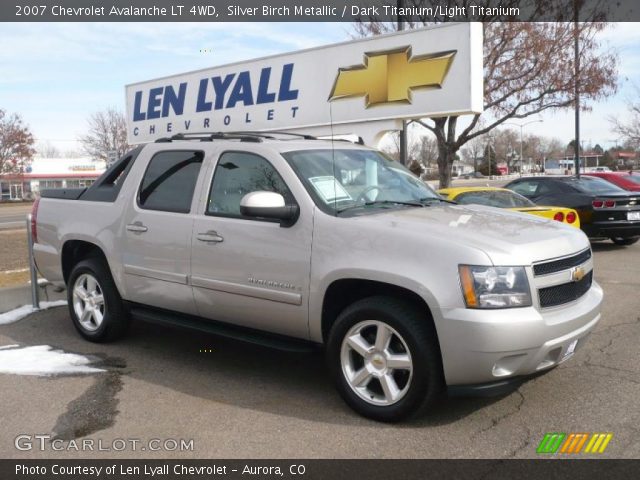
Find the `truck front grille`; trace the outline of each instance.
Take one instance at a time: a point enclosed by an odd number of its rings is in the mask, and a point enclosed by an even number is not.
[[[549,307],[561,305],[576,300],[588,292],[592,284],[593,271],[591,271],[585,275],[583,279],[577,282],[573,282],[539,289],[538,291],[540,304],[541,307]]]
[[[563,271],[582,264],[591,258],[591,250],[587,249],[575,255],[557,260],[535,264],[533,268],[535,277]]]

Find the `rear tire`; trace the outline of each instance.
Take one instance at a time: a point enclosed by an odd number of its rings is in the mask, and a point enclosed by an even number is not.
[[[398,422],[432,405],[442,392],[444,384],[440,351],[434,326],[428,312],[406,301],[390,297],[377,296],[363,299],[346,308],[338,317],[329,334],[326,353],[332,376],[340,395],[351,408],[365,417],[384,422]]]
[[[640,237],[630,238],[612,237],[611,240],[614,244],[621,246],[628,246],[634,244],[640,240]]]
[[[124,307],[123,303],[106,262],[99,258],[89,258],[78,263],[72,270],[68,282],[67,293],[70,315],[77,330],[85,339],[94,342],[110,342],[122,337],[126,332],[129,325],[129,316]]]

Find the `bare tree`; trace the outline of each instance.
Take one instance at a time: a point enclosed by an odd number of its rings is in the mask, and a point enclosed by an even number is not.
[[[627,106],[630,116],[629,120],[625,121],[617,117],[610,116],[608,119],[612,126],[614,131],[621,137],[622,142],[635,149],[640,148],[640,100],[636,100],[640,94],[640,87],[636,86],[634,98],[627,101]]]
[[[35,142],[34,138],[28,127],[23,122],[19,115],[15,114],[8,116],[4,110],[0,109],[0,174],[7,173],[21,173],[24,169],[31,161],[33,156],[36,152],[33,146]]]
[[[438,153],[438,149],[436,139],[431,135],[423,135],[419,141],[414,143],[411,152],[413,158],[418,161],[427,169],[431,169],[437,163]]]
[[[482,160],[487,142],[487,139],[483,136],[477,136],[467,142],[464,148],[461,149],[462,156],[468,164],[473,164],[474,168],[474,172],[478,170],[479,164]]]
[[[47,158],[55,158],[60,156],[60,152],[58,148],[53,145],[50,141],[46,141],[38,144],[37,151],[42,157]]]
[[[79,137],[80,142],[84,151],[94,159],[108,160],[110,150],[116,152],[117,158],[123,155],[132,148],[127,142],[127,137],[126,122],[124,114],[113,108],[109,108],[104,111],[94,113],[88,118],[89,129],[88,133]]]
[[[540,147],[541,149],[542,156],[546,158],[561,157],[564,153],[564,146],[562,141],[557,138],[544,138],[542,143]]]
[[[531,8],[531,3],[520,0],[504,0],[503,6],[527,6],[531,12],[528,23],[500,22],[488,17],[482,18],[484,30],[484,88],[485,112],[473,116],[468,124],[458,131],[458,116],[452,116],[413,120],[432,132],[436,136],[439,152],[438,160],[440,188],[449,186],[451,179],[451,168],[457,151],[472,139],[487,133],[510,119],[520,119],[546,111],[568,108],[574,105],[574,23],[568,22],[533,23],[541,18],[568,18],[562,2],[549,1],[536,3],[539,7]],[[597,22],[581,22],[577,28],[580,41],[579,60],[580,70],[579,85],[583,109],[587,101],[600,100],[616,91],[617,56],[612,52],[604,50],[599,43],[597,34],[606,28],[606,24]],[[373,35],[395,29],[395,25],[371,19],[367,22],[360,22],[355,25],[355,34],[360,35]],[[413,5],[428,6],[441,2],[434,0],[414,0]],[[479,124],[481,118],[487,119],[484,125]],[[467,3],[461,0],[448,5]]]

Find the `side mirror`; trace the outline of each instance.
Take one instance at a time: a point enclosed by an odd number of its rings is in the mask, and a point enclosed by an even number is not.
[[[246,195],[241,199],[240,206],[240,213],[244,216],[280,220],[281,227],[290,227],[295,223],[299,215],[299,207],[296,205],[286,205],[284,197],[279,193],[267,191],[255,191]]]

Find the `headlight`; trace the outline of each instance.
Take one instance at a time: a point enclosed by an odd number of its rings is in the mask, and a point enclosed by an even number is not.
[[[467,308],[481,308],[485,309],[498,308],[524,307],[532,304],[530,289],[524,267],[496,267],[459,265],[460,282]]]

